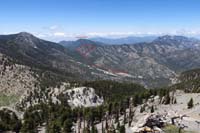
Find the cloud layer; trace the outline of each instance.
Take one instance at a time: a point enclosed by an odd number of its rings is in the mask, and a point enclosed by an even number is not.
[[[160,36],[168,34],[169,35],[181,35],[185,36],[194,37],[200,38],[200,30],[190,30],[184,29],[176,30],[169,32],[150,32],[152,31],[146,32],[129,31],[125,32],[95,32],[77,33],[72,33],[68,31],[67,31],[61,26],[57,25],[53,25],[48,27],[44,27],[38,32],[29,32],[40,38],[52,41],[71,40],[75,40],[81,38],[86,38],[101,37],[112,38],[116,38],[132,36]],[[11,34],[16,33],[16,32],[4,32],[1,34]],[[30,31],[25,31],[28,32]],[[20,30],[19,32],[21,32]]]

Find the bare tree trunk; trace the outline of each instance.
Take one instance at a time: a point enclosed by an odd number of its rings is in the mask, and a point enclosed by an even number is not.
[[[104,133],[104,125],[103,124],[104,124],[102,119],[102,132],[103,133]]]
[[[85,130],[86,126],[85,121],[85,116],[83,120],[84,122],[84,126],[83,124]]]
[[[78,133],[80,133],[81,125],[81,121],[79,117],[78,122]]]
[[[107,116],[106,117],[106,124],[105,122],[106,125],[105,126],[107,132],[109,127],[108,125]]]
[[[131,103],[130,101],[129,110],[129,126],[128,124],[129,128],[131,126],[132,118],[132,108]]]
[[[125,108],[124,115],[124,126],[126,123],[126,110]]]

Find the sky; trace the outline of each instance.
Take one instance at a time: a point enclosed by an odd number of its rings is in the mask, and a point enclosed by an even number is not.
[[[172,34],[179,34],[189,36],[200,36],[200,0],[1,0],[0,7],[0,34],[10,34],[24,31],[29,32],[41,38],[54,41],[67,40],[86,37],[94,37],[98,36],[103,37],[114,37],[137,36],[153,35]]]

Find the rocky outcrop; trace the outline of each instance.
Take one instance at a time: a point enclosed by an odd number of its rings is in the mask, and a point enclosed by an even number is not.
[[[69,83],[62,83],[62,84],[54,88],[52,87],[44,89],[46,90],[36,89],[31,91],[27,91],[26,94],[21,97],[20,101],[16,105],[19,110],[22,110],[34,105],[42,103],[47,103],[51,102],[55,104],[59,104],[62,103],[67,106],[68,105],[72,107],[72,108],[79,107],[94,107],[103,104],[104,100],[96,94],[94,89],[93,88],[83,87],[74,87]]]
[[[149,129],[154,131],[159,129],[160,128],[161,129],[167,125],[175,125],[178,129],[182,130],[198,132],[200,129],[199,124],[198,124],[200,120],[199,113],[200,107],[198,102],[200,98],[198,93],[193,93],[191,94],[185,93],[182,91],[176,91],[173,96],[175,97],[177,102],[173,104],[171,103],[166,105],[164,104],[159,104],[160,98],[153,97],[148,100],[149,101],[145,103],[145,108],[146,106],[145,111],[141,113],[140,111],[140,107],[137,107],[132,123],[131,122],[132,127],[130,127],[133,132],[137,132],[142,131],[145,129]],[[195,99],[194,108],[190,109],[187,108],[187,104],[191,97]],[[150,108],[148,108],[152,106],[154,106],[154,112],[150,114]],[[170,97],[172,96],[171,94]],[[140,105],[143,106],[144,106],[144,105]]]
[[[147,132],[157,132],[161,133],[163,132],[161,128],[164,127],[164,122],[165,124],[164,120],[165,118],[161,115],[147,114],[142,117],[141,118],[135,125],[131,128],[134,133]]]
[[[5,95],[12,96],[12,95],[19,96],[23,95],[25,91],[32,90],[38,87],[36,87],[38,82],[37,79],[37,75],[34,74],[34,72],[32,72],[30,67],[23,65],[18,64],[13,61],[9,58],[2,54],[0,54],[0,93]]]
[[[96,94],[94,89],[92,88],[82,87],[78,87],[80,88],[75,88],[68,90],[64,92],[63,92],[65,96],[66,94],[69,99],[68,100],[68,104],[72,107],[93,107],[98,106],[102,104],[103,104],[104,101],[103,98],[101,98]]]

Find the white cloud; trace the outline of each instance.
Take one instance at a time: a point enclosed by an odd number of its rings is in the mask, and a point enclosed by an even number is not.
[[[156,35],[155,36],[170,35],[182,35],[187,36],[198,37],[200,34],[200,32],[194,31],[188,31],[184,30],[180,31],[179,29],[179,31],[173,30],[175,31],[167,32],[91,32],[79,34],[75,33],[68,33],[64,31],[52,31],[47,33],[47,32],[36,34],[34,34],[38,37],[49,40],[54,40],[58,41],[65,40],[76,40],[78,38],[89,38],[98,37],[115,38],[119,38],[131,36],[152,36]]]
[[[180,29],[182,30],[177,30],[175,34],[182,35],[186,35],[187,37],[187,35],[191,36],[195,36],[200,35],[200,30],[194,30]]]
[[[0,33],[3,35],[16,34],[20,32],[2,32],[4,33]]]
[[[144,32],[146,33],[140,32],[89,32],[91,33],[86,33],[87,36],[92,37],[120,37],[135,36],[139,36],[154,35],[161,35],[164,33],[156,32]]]
[[[57,25],[52,25],[54,26],[50,26],[49,29],[51,30],[55,30],[59,28],[59,26]]]
[[[53,26],[46,27],[46,29],[44,28],[41,30],[36,32],[26,31],[29,32],[40,38],[47,40],[55,41],[68,40],[75,40],[78,38],[86,38],[99,37],[116,38],[120,38],[130,36],[149,36],[154,35],[158,36],[167,35],[181,35],[191,37],[195,37],[200,38],[200,29],[183,29],[175,30],[168,32],[159,32],[155,31],[143,32],[132,31],[126,32],[98,32],[72,33],[70,31],[70,33],[65,30],[60,26],[56,25],[51,25]],[[18,33],[16,32],[3,32],[2,30],[1,34],[9,34]]]
[[[65,37],[66,35],[66,33],[62,32],[57,32],[53,33],[54,36],[61,37]]]

